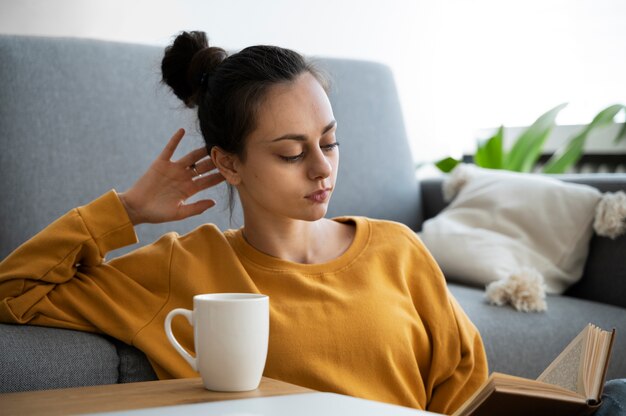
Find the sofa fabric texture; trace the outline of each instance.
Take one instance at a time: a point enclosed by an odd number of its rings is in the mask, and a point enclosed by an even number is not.
[[[0,386],[0,392],[9,392],[118,383],[119,378],[120,358],[115,345],[108,338],[84,332],[53,328],[35,327],[25,327],[10,325],[2,325],[0,332],[0,372],[2,379]]]
[[[160,82],[159,70],[163,47],[79,39],[13,36],[0,36],[0,140],[5,151],[0,153],[0,259],[71,208],[87,203],[113,187],[121,191],[129,187],[158,154],[170,136],[181,126],[188,132],[175,157],[203,145],[192,111],[185,108]],[[418,232],[424,219],[432,217],[445,207],[441,193],[441,179],[417,181],[392,73],[383,65],[363,61],[319,58],[315,62],[330,74],[332,82],[330,98],[338,125],[337,137],[341,145],[340,175],[328,216],[359,215],[402,222]],[[482,334],[491,370],[534,378],[589,321],[618,333],[607,378],[626,377],[626,240],[623,236],[615,240],[593,235],[582,279],[562,296],[549,296],[547,312],[524,314],[505,307],[494,307],[483,302],[484,289],[455,284],[453,276],[447,276],[450,288]],[[102,335],[51,328],[0,324],[0,388],[2,392],[136,381],[156,379],[144,354],[134,347]],[[204,214],[181,222],[136,227],[140,243],[111,253],[108,258],[118,256],[171,231],[185,233],[203,223],[213,223],[223,230],[241,226],[241,210],[237,206],[232,214],[228,210],[226,186],[221,185],[202,195],[218,199],[218,206]],[[603,191],[626,190],[626,175],[577,175],[560,179],[589,184]]]

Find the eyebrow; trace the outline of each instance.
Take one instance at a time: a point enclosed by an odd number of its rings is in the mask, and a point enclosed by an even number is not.
[[[272,142],[276,142],[284,140],[306,141],[307,139],[308,138],[304,135],[300,134],[288,134],[281,136],[270,141]],[[322,136],[326,134],[326,133],[336,126],[336,120],[332,120],[328,125],[323,128],[321,134]]]

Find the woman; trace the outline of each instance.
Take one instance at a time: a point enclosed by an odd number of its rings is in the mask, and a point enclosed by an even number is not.
[[[16,250],[0,264],[0,321],[37,324],[106,333],[144,350],[160,378],[197,376],[169,344],[162,329],[165,315],[176,307],[190,307],[193,294],[217,292],[265,293],[271,297],[271,332],[265,375],[306,387],[451,414],[487,377],[486,355],[478,332],[448,292],[441,271],[413,232],[401,224],[358,217],[324,218],[337,178],[339,150],[335,132],[337,127],[321,74],[297,53],[277,47],[255,46],[229,56],[221,49],[209,46],[203,32],[181,33],[166,50],[162,65],[163,79],[186,105],[198,108],[199,125],[207,145],[175,161],[170,160],[185,133],[177,132],[148,170],[129,190],[119,193],[111,191],[87,205],[72,210]],[[243,207],[244,227],[223,232],[207,224],[186,235],[167,234],[154,243],[106,263],[106,252],[135,242],[134,225],[184,219],[213,207],[211,199],[185,204],[190,197],[223,181],[236,189]],[[185,346],[192,348],[192,329],[180,321],[174,328]]]

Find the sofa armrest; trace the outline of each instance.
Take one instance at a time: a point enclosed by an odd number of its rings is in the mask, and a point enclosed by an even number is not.
[[[433,178],[427,178],[420,180],[420,184],[422,200],[422,209],[424,221],[434,217],[445,208],[449,204],[443,199],[442,185],[445,177],[435,177]]]
[[[0,324],[0,380],[0,393],[12,392],[118,383],[119,358],[115,346],[105,337],[91,333],[62,329],[20,325]]]
[[[145,355],[135,348],[119,341],[103,335],[71,330],[24,325],[0,324],[0,393],[108,384],[153,380],[157,378]]]

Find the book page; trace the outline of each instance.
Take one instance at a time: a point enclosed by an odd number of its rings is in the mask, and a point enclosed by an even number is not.
[[[590,323],[565,349],[548,367],[538,378],[537,381],[554,384],[576,392],[587,398],[588,402],[598,402],[604,381],[615,331],[606,331]]]
[[[591,362],[589,371],[586,377],[586,383],[589,387],[587,395],[587,399],[593,402],[597,402],[599,398],[605,379],[611,348],[614,340],[615,330],[610,332],[602,330],[599,336],[597,354],[598,358]]]
[[[587,340],[587,334],[590,328],[588,325],[563,351],[546,369],[536,380],[542,382],[560,386],[568,390],[576,392],[585,396],[584,388],[581,378],[581,367],[583,363]]]
[[[526,416],[532,414],[550,415],[555,414],[590,414],[598,403],[615,335],[615,330],[608,332],[590,324],[577,335],[536,380],[529,380],[524,378],[493,372],[485,383],[457,409],[453,416],[487,416],[506,414]],[[583,391],[585,383],[590,387],[587,392]],[[583,368],[587,369],[583,375]]]
[[[562,400],[569,400],[580,403],[585,398],[576,392],[557,385],[542,382],[498,373],[494,373],[493,383],[496,391],[513,394],[522,394],[528,397],[540,397],[557,399]]]

